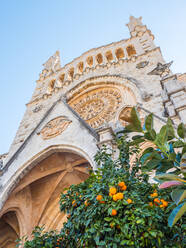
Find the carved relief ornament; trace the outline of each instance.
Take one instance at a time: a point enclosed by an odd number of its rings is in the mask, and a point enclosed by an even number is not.
[[[81,95],[74,99],[70,100],[69,104],[91,127],[96,128],[97,128],[113,119],[122,101],[121,93],[120,92],[117,88],[113,87],[102,87],[97,89],[91,90]]]
[[[43,139],[44,140],[52,138],[57,136],[61,134],[69,125],[72,121],[67,118],[68,117],[62,116],[60,116],[48,122],[45,126],[41,131],[40,133]]]

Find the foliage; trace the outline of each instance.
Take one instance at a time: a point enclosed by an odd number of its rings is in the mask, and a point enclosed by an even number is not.
[[[34,238],[30,241],[29,242],[28,237],[24,237],[21,239],[17,240],[18,245],[17,243],[16,247],[23,247],[24,244],[24,248],[59,248],[64,246],[61,246],[62,242],[62,238],[60,234],[56,234],[58,233],[54,231],[46,232],[44,232],[44,227],[40,227],[36,226],[32,233],[32,238]]]
[[[148,182],[148,175],[139,174],[139,170],[138,166],[134,166],[130,174],[129,169],[129,145],[122,136],[117,141],[120,152],[118,161],[113,161],[110,154],[103,150],[96,155],[97,164],[102,167],[95,172],[91,172],[90,177],[84,182],[78,185],[72,185],[68,190],[66,194],[62,194],[60,204],[61,211],[65,211],[68,215],[68,219],[60,233],[64,236],[64,247],[136,247],[134,248],[143,247],[182,247],[183,231],[182,221],[179,221],[172,229],[167,226],[167,218],[171,210],[172,204],[167,190],[162,191],[157,189],[157,185],[153,185]]]
[[[162,126],[158,134],[153,127],[153,114],[149,114],[146,118],[144,128],[142,128],[142,124],[134,107],[131,112],[131,123],[126,128],[123,132],[140,132],[140,135],[134,136],[133,139],[132,145],[138,145],[145,141],[149,141],[154,144],[156,148],[148,147],[143,153],[140,160],[142,166],[142,170],[148,172],[152,170],[156,170],[156,175],[155,179],[162,183],[159,188],[166,188],[170,187],[174,189],[173,190],[171,195],[173,200],[177,206],[175,208],[170,215],[168,222],[169,226],[173,226],[177,221],[186,211],[186,178],[185,180],[186,172],[186,144],[183,139],[186,138],[186,130],[182,122],[178,127],[176,136],[175,130],[170,119],[168,119],[166,125]]]
[[[68,188],[66,193],[61,193],[60,204],[60,209],[67,214],[67,221],[64,225],[59,234],[55,232],[45,232],[37,227],[34,231],[32,240],[23,240],[24,248],[49,248],[53,247],[70,248],[77,247],[89,248],[98,247],[115,248],[120,247],[141,248],[175,248],[184,247],[184,227],[183,218],[179,218],[172,228],[167,225],[167,219],[174,207],[174,203],[171,199],[170,194],[171,188],[160,189],[157,184],[150,184],[148,172],[155,168],[159,174],[164,173],[167,181],[166,173],[168,169],[175,168],[175,172],[174,182],[178,178],[182,180],[180,166],[180,162],[183,157],[185,146],[183,139],[175,140],[174,130],[170,121],[157,134],[153,128],[153,116],[149,115],[145,122],[145,128],[143,128],[135,110],[133,108],[130,125],[121,133],[117,135],[116,140],[117,146],[119,150],[119,158],[114,160],[111,153],[104,148],[98,152],[95,158],[99,169],[90,172],[89,178],[82,183],[77,185],[72,185]],[[150,141],[156,145],[157,149],[151,147],[146,149],[134,165],[132,169],[130,167],[130,155],[140,152],[139,145],[146,140]],[[132,141],[125,138],[124,132],[140,132],[140,135],[136,135],[132,137]],[[180,151],[175,152],[175,146],[179,146]],[[178,131],[183,134],[183,128]],[[167,175],[173,175],[172,172]],[[176,185],[179,187],[184,185]],[[184,200],[180,200],[181,204]]]

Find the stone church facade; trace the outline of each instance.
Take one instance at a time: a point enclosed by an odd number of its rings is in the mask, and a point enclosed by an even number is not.
[[[26,111],[8,153],[0,156],[1,161],[0,170],[0,247],[14,247],[14,239],[24,235],[30,235],[34,226],[45,224],[46,230],[55,229],[60,229],[66,217],[59,209],[59,197],[63,189],[75,183],[80,183],[88,177],[88,167],[97,168],[93,157],[103,143],[112,146],[113,132],[122,128],[130,121],[129,117],[132,106],[136,106],[143,122],[146,115],[150,112],[154,113],[156,130],[165,123],[167,116],[171,118],[176,127],[180,122],[186,123],[186,74],[172,74],[170,67],[172,62],[166,63],[162,56],[160,48],[155,46],[153,33],[142,22],[141,18],[131,17],[128,26],[130,33],[130,38],[89,50],[62,68],[60,64],[60,56],[58,51],[48,59],[36,83],[36,87],[30,101],[26,105]]]

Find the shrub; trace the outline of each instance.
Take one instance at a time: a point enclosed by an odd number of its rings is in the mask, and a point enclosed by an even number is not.
[[[127,149],[127,143],[121,137],[118,141],[118,145],[120,149],[120,155],[119,160],[113,161],[110,154],[103,150],[96,155],[96,161],[102,167],[95,172],[91,172],[90,177],[84,182],[78,185],[73,185],[68,189],[67,193],[61,195],[60,205],[61,211],[65,211],[68,215],[68,219],[61,231],[63,238],[63,243],[64,247],[134,247],[165,247],[182,247],[183,231],[183,227],[181,219],[173,228],[167,227],[167,219],[173,204],[167,190],[159,190],[157,185],[153,185],[148,182],[148,175],[144,174],[139,174],[139,168],[135,166],[130,174],[129,169],[129,153],[122,153]],[[76,205],[72,204],[75,200]]]
[[[146,119],[146,132],[142,128],[134,108],[132,112],[132,117],[134,124],[130,123],[128,131],[142,132],[142,135],[134,137],[132,141],[127,141],[122,133],[116,141],[119,152],[119,156],[117,160],[113,160],[112,153],[105,148],[99,151],[95,157],[99,169],[90,172],[89,178],[82,183],[77,185],[71,185],[65,194],[61,194],[60,203],[60,209],[68,215],[67,221],[62,228],[59,234],[53,231],[44,233],[42,229],[36,228],[33,233],[33,239],[24,241],[24,248],[49,248],[53,247],[70,248],[91,248],[96,247],[115,248],[119,247],[142,248],[180,248],[184,247],[184,227],[183,218],[179,218],[172,228],[167,225],[167,219],[174,207],[174,203],[170,196],[170,188],[159,189],[157,184],[150,184],[148,172],[152,169],[157,169],[165,171],[176,164],[176,168],[179,172],[178,164],[175,156],[170,155],[170,146],[175,144],[174,141],[168,143],[168,138],[172,132],[166,131],[172,129],[169,121],[169,128],[165,127],[160,132],[163,140],[158,139],[159,145],[163,150],[163,157],[161,149],[158,150],[151,148],[143,153],[140,159],[137,159],[131,171],[129,159],[131,154],[139,152],[139,144],[146,140],[155,141],[158,136],[152,127],[152,114]],[[140,165],[144,165],[144,171],[142,166]],[[152,163],[153,159],[156,162]]]

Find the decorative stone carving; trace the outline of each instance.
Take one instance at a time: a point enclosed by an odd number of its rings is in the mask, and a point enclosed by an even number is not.
[[[140,69],[145,67],[150,63],[147,61],[143,61],[139,63],[135,66],[137,67],[135,68]]]
[[[130,22],[127,24],[125,25],[128,26],[130,32],[133,32],[135,30],[136,26],[143,26],[141,19],[142,21],[142,17],[136,18],[134,16],[130,16]]]
[[[40,106],[36,106],[33,110],[34,114],[35,113],[39,112],[42,108],[42,105],[38,105]]]
[[[114,116],[122,100],[120,92],[117,88],[111,87],[102,87],[104,88],[100,88],[89,91],[82,95],[73,99],[69,102],[70,106],[85,120],[91,127],[96,128],[111,120]]]
[[[56,72],[56,70],[60,69],[60,58],[59,51],[55,51],[57,52],[52,56],[43,64],[44,68],[48,71]]]
[[[62,116],[60,116],[48,122],[45,126],[41,131],[40,133],[42,137],[44,140],[52,138],[57,136],[61,134],[69,125],[72,121],[70,120],[66,117]]]
[[[172,60],[171,62],[164,64],[163,64],[159,62],[158,62],[156,67],[150,72],[149,71],[148,75],[157,75],[161,77],[165,77],[169,75],[170,71],[170,69],[169,69],[173,62]]]
[[[40,75],[39,81],[45,80],[44,79],[44,78],[53,73],[54,73],[61,68],[60,61],[60,56],[59,51],[55,51],[57,52],[52,56],[43,64],[44,68],[42,71],[42,73]]]

